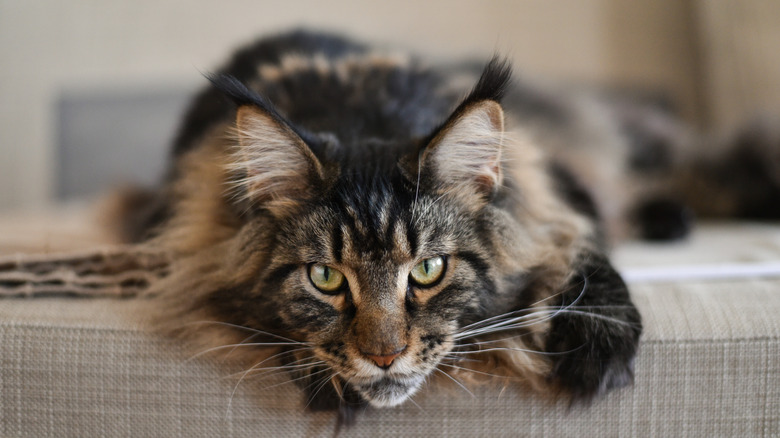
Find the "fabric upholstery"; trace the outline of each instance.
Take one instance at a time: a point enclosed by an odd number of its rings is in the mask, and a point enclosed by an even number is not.
[[[542,400],[514,388],[470,388],[474,396],[457,387],[436,388],[429,385],[413,401],[398,408],[368,411],[343,436],[680,436],[772,436],[780,430],[780,321],[780,279],[731,282],[641,285],[634,288],[634,296],[644,318],[646,330],[636,364],[636,385],[613,392],[585,408]],[[179,345],[146,332],[144,303],[138,300],[49,298],[45,299],[11,299],[0,302],[0,435],[7,436],[310,436],[331,435],[335,420],[333,414],[305,412],[299,389],[282,375],[242,382],[231,397],[237,379],[226,377],[238,370],[190,358]]]
[[[770,272],[757,276],[747,274],[666,280],[656,274],[651,281],[637,280],[629,285],[644,320],[645,330],[636,364],[635,386],[614,391],[586,406],[572,406],[529,394],[514,385],[469,387],[469,392],[453,384],[428,383],[412,402],[392,409],[367,409],[353,427],[342,431],[341,436],[488,436],[492,437],[625,436],[778,436],[780,424],[780,276]],[[334,414],[306,412],[299,388],[282,373],[237,382],[237,368],[197,358],[173,341],[149,332],[147,301],[135,299],[41,297],[0,299],[0,436],[332,436],[335,424]],[[625,245],[617,249],[618,264],[623,270],[641,273],[644,263],[654,269],[665,264],[677,269],[682,259],[717,269],[720,262],[766,262],[780,259],[780,227],[739,226],[704,227],[688,243],[675,246]],[[747,245],[728,251],[731,240]],[[756,256],[733,259],[732,254],[752,254]],[[712,251],[722,244],[719,256]]]

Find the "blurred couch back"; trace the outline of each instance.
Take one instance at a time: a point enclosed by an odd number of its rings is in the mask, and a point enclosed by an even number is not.
[[[241,0],[215,3],[205,1],[51,2],[0,2],[0,152],[0,209],[44,204],[58,198],[87,195],[119,182],[151,182],[159,176],[166,147],[188,92],[204,84],[202,73],[216,68],[234,47],[262,34],[300,26],[331,29],[371,41],[414,50],[435,59],[457,56],[487,57],[497,50],[514,58],[517,68],[528,76],[634,88],[667,94],[688,121],[725,127],[736,123],[755,109],[780,100],[780,59],[774,46],[779,32],[780,3],[769,0],[658,0],[651,2],[626,2],[621,0],[493,1],[439,0],[425,3],[408,0],[384,3],[343,0],[325,3],[312,0],[294,2]]]

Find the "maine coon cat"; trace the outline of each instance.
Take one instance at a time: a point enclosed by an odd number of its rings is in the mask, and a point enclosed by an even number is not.
[[[366,403],[378,407],[402,404],[433,374],[465,368],[518,378],[538,389],[584,399],[632,382],[632,365],[643,326],[625,285],[606,255],[607,241],[633,208],[626,195],[610,195],[611,174],[597,170],[643,153],[631,152],[622,127],[631,127],[631,119],[613,105],[549,94],[514,80],[509,63],[496,56],[478,72],[468,65],[432,68],[407,55],[388,54],[333,35],[296,32],[264,39],[239,51],[192,103],[174,145],[170,169],[164,184],[149,198],[137,201],[123,229],[130,240],[145,239],[171,253],[175,261],[169,277],[154,286],[169,329],[201,348],[241,357],[250,373],[270,364],[285,364],[304,389],[308,407],[348,409]],[[663,197],[654,202],[665,218],[685,229],[685,215]],[[666,135],[638,124],[634,130],[640,138]]]

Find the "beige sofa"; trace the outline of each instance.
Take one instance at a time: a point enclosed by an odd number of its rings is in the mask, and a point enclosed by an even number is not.
[[[668,246],[626,242],[615,250],[615,261],[628,280],[645,323],[634,386],[613,392],[589,405],[571,407],[529,394],[513,386],[460,387],[430,382],[412,402],[397,408],[365,411],[353,427],[342,431],[342,436],[708,436],[779,436],[780,426],[780,226],[741,223],[702,225],[687,242]],[[245,380],[237,387],[231,366],[195,358],[181,346],[148,331],[148,302],[140,299],[45,297],[0,299],[0,436],[332,436],[336,422],[334,414],[306,412],[299,389],[281,373],[262,379]],[[6,215],[0,219],[0,254],[22,251],[55,251],[95,245],[101,238],[78,211],[60,211],[27,215]]]

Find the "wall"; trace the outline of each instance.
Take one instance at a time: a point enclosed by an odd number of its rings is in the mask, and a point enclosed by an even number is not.
[[[230,48],[259,34],[302,25],[337,30],[375,41],[411,48],[435,58],[469,55],[486,57],[496,49],[513,57],[518,67],[533,76],[668,89],[677,99],[685,115],[695,119],[700,114],[688,1],[660,0],[649,2],[624,2],[620,0],[498,1],[474,2],[461,0],[370,2],[360,0],[320,1],[181,1],[137,0],[122,2],[40,0],[0,0],[0,208],[39,206],[50,201],[57,190],[53,174],[58,159],[55,148],[57,100],[62,93],[83,90],[144,90],[148,88],[192,86],[202,83],[201,71],[208,71],[224,59]]]
[[[697,0],[696,5],[701,46],[703,94],[706,111],[704,116],[717,130],[727,131],[745,122],[745,118],[752,117],[760,113],[780,114],[780,2],[773,0]]]

